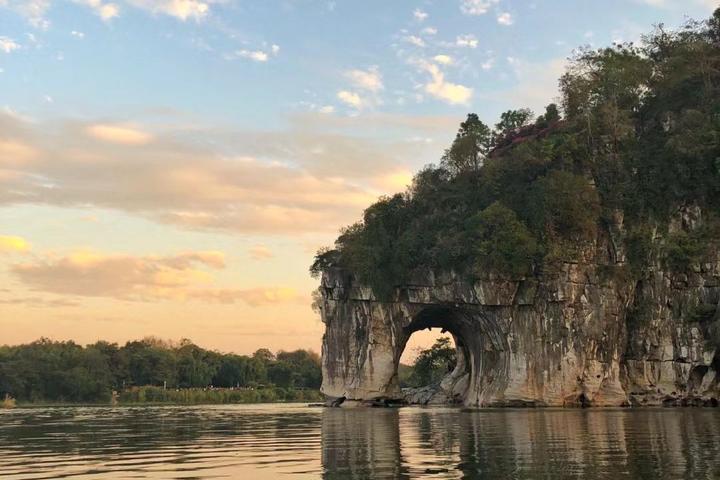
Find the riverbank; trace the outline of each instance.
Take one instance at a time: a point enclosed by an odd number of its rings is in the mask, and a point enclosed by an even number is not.
[[[309,389],[299,389],[276,387],[223,389],[165,389],[161,387],[152,387],[148,386],[129,389],[119,393],[115,398],[118,404],[142,404],[151,403],[162,404],[166,403],[177,404],[212,404],[259,403],[310,402],[323,401],[324,397],[319,390]]]
[[[324,402],[324,397],[319,390],[309,389],[288,389],[280,387],[246,388],[240,388],[174,389],[150,386],[132,388],[121,392],[116,392],[105,401],[91,402],[69,402],[61,400],[48,400],[3,402],[0,407],[5,408],[26,408],[72,406],[93,406],[116,405],[122,406],[159,405],[208,405],[231,404],[284,403],[307,402]]]

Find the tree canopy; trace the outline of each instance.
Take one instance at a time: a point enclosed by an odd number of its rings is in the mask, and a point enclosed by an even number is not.
[[[533,275],[561,260],[576,260],[582,249],[591,245],[618,218],[624,218],[625,240],[634,274],[641,274],[656,258],[672,269],[687,269],[705,255],[717,241],[717,219],[720,215],[720,8],[707,21],[692,21],[672,32],[660,24],[637,45],[626,42],[601,49],[580,49],[559,81],[560,103],[551,103],[533,123],[533,112],[524,108],[504,112],[493,130],[475,114],[468,114],[438,166],[431,165],[418,172],[407,192],[383,198],[367,209],[361,221],[344,229],[332,249],[320,250],[310,271],[316,274],[329,267],[342,267],[375,289],[379,295],[388,295],[418,270],[454,271],[472,278],[489,273],[516,278]],[[680,208],[697,207],[703,211],[705,229],[683,235],[669,235],[669,223]],[[665,242],[651,241],[662,236]]]
[[[221,353],[204,349],[186,339],[176,344],[150,337],[142,340],[128,342],[123,346],[103,341],[84,347],[72,342],[59,342],[43,339],[26,345],[0,346],[0,397],[8,394],[21,401],[37,401],[92,402],[109,400],[113,390],[118,391],[134,386],[155,386],[172,388],[237,387],[249,387],[261,385],[272,385],[285,388],[319,388],[321,381],[320,358],[315,352],[303,350],[273,354],[267,349],[259,349],[251,356]]]

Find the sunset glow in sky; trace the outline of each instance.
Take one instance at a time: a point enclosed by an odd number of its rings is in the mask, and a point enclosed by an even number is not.
[[[87,343],[102,339],[119,342],[151,335],[172,339],[188,338],[205,347],[248,354],[259,348],[319,350],[323,327],[310,305],[318,281],[307,274],[315,250],[332,242],[341,227],[353,223],[378,196],[403,190],[417,169],[438,159],[468,112],[476,112],[488,124],[509,108],[529,107],[538,112],[557,95],[557,79],[574,47],[635,40],[659,21],[675,27],[688,17],[706,18],[717,5],[715,0],[371,0],[357,1],[283,0],[0,0],[0,345],[27,342],[43,337]]]

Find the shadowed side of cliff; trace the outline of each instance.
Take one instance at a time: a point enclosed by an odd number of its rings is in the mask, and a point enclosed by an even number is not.
[[[343,229],[333,248],[319,251],[311,271],[321,277],[318,302],[326,331],[323,342],[323,392],[336,404],[410,402],[479,405],[716,405],[720,396],[720,311],[720,9],[707,21],[691,21],[674,32],[659,26],[643,38],[642,44],[615,44],[609,48],[579,50],[559,82],[562,102],[549,105],[538,118],[529,109],[508,110],[492,128],[470,113],[438,165],[430,165],[418,173],[408,191],[381,199],[366,210],[361,221]],[[403,394],[398,382],[399,359],[412,332],[425,328],[441,328],[451,333],[456,342],[457,365],[436,387],[420,396]]]

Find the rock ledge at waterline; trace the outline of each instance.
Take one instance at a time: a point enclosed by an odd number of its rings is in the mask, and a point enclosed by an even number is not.
[[[625,262],[621,244],[605,231],[580,263],[563,263],[557,271],[519,280],[505,280],[489,274],[472,283],[452,273],[440,275],[428,272],[395,289],[392,301],[378,301],[371,288],[358,284],[350,273],[338,268],[327,268],[322,274],[320,308],[326,331],[323,341],[323,393],[336,404],[349,405],[390,400],[408,400],[412,403],[459,403],[471,406],[593,406],[716,405],[720,396],[719,377],[720,359],[710,338],[712,326],[718,322],[720,294],[720,260],[695,266],[689,274],[675,274],[657,267],[641,280],[632,280],[616,273]],[[406,397],[398,386],[397,366],[406,343],[412,332],[429,327],[444,328],[454,336],[458,350],[458,367],[433,389],[412,392]],[[678,222],[686,221],[687,211],[679,216]]]

